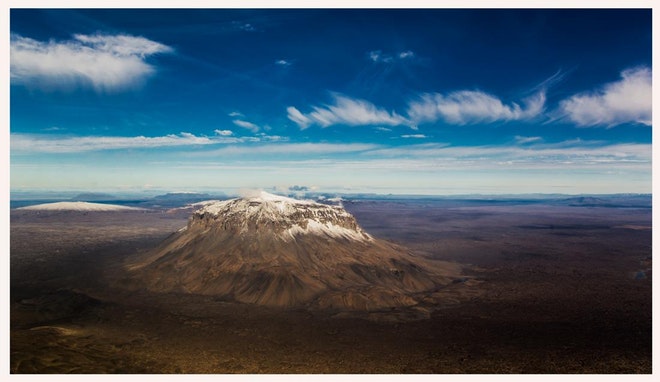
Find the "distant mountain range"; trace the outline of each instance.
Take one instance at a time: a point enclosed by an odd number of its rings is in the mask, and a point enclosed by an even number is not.
[[[539,204],[562,206],[585,207],[620,208],[652,208],[652,194],[573,195],[551,194],[491,195],[448,195],[444,196],[412,195],[401,195],[389,194],[385,195],[360,193],[352,194],[344,194],[313,192],[296,192],[285,195],[297,199],[308,199],[327,204],[348,203],[370,201],[392,201],[421,202],[447,206],[516,205]],[[15,208],[38,204],[68,201],[74,201],[116,204],[144,208],[176,208],[210,200],[224,200],[230,197],[223,192],[215,193],[174,192],[146,197],[128,197],[104,193],[87,192],[64,197],[58,197],[54,194],[43,193],[31,198],[29,194],[21,193],[11,195],[10,208]]]

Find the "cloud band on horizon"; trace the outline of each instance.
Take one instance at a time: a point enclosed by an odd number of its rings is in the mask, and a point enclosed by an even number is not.
[[[47,153],[74,153],[107,150],[164,147],[198,145],[206,145],[222,143],[232,143],[241,142],[240,138],[220,136],[216,137],[197,136],[193,134],[183,132],[177,135],[173,134],[155,137],[137,136],[133,137],[117,136],[95,136],[73,137],[52,137],[45,135],[24,134],[18,133],[10,134],[10,144],[12,152]]]

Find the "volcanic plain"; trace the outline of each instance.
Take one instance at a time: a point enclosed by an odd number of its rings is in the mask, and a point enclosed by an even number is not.
[[[10,225],[10,369],[12,373],[436,373],[651,373],[652,326],[651,207],[621,199],[604,201],[581,198],[555,200],[395,199],[359,199],[344,201],[344,206],[369,235],[408,249],[415,256],[454,265],[460,270],[449,283],[418,298],[417,305],[358,311],[262,306],[216,296],[127,288],[121,285],[129,259],[152,250],[187,224],[193,208],[157,208],[117,211],[49,211],[11,210]]]

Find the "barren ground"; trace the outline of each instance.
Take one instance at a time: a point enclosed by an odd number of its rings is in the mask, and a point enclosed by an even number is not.
[[[299,310],[270,309],[200,296],[124,292],[107,287],[125,257],[152,247],[185,224],[190,211],[63,213],[11,212],[11,299],[11,373],[651,373],[651,209],[508,205],[465,205],[412,202],[364,201],[345,205],[365,230],[376,237],[399,243],[422,255],[463,264],[465,274],[472,277],[436,293],[430,318],[413,310],[351,315]]]

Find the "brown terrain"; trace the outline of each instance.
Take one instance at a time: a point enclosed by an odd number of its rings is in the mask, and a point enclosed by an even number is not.
[[[11,314],[10,343],[10,369],[12,373],[651,373],[652,326],[651,209],[541,205],[447,204],[417,201],[361,201],[344,205],[366,232],[396,248],[405,247],[413,256],[457,267],[449,282],[415,296],[415,304],[373,309],[324,309],[305,305],[263,306],[211,294],[197,294],[184,291],[136,289],[126,264],[167,245],[173,233],[187,225],[191,210],[100,212],[44,212],[12,210],[10,230]]]

